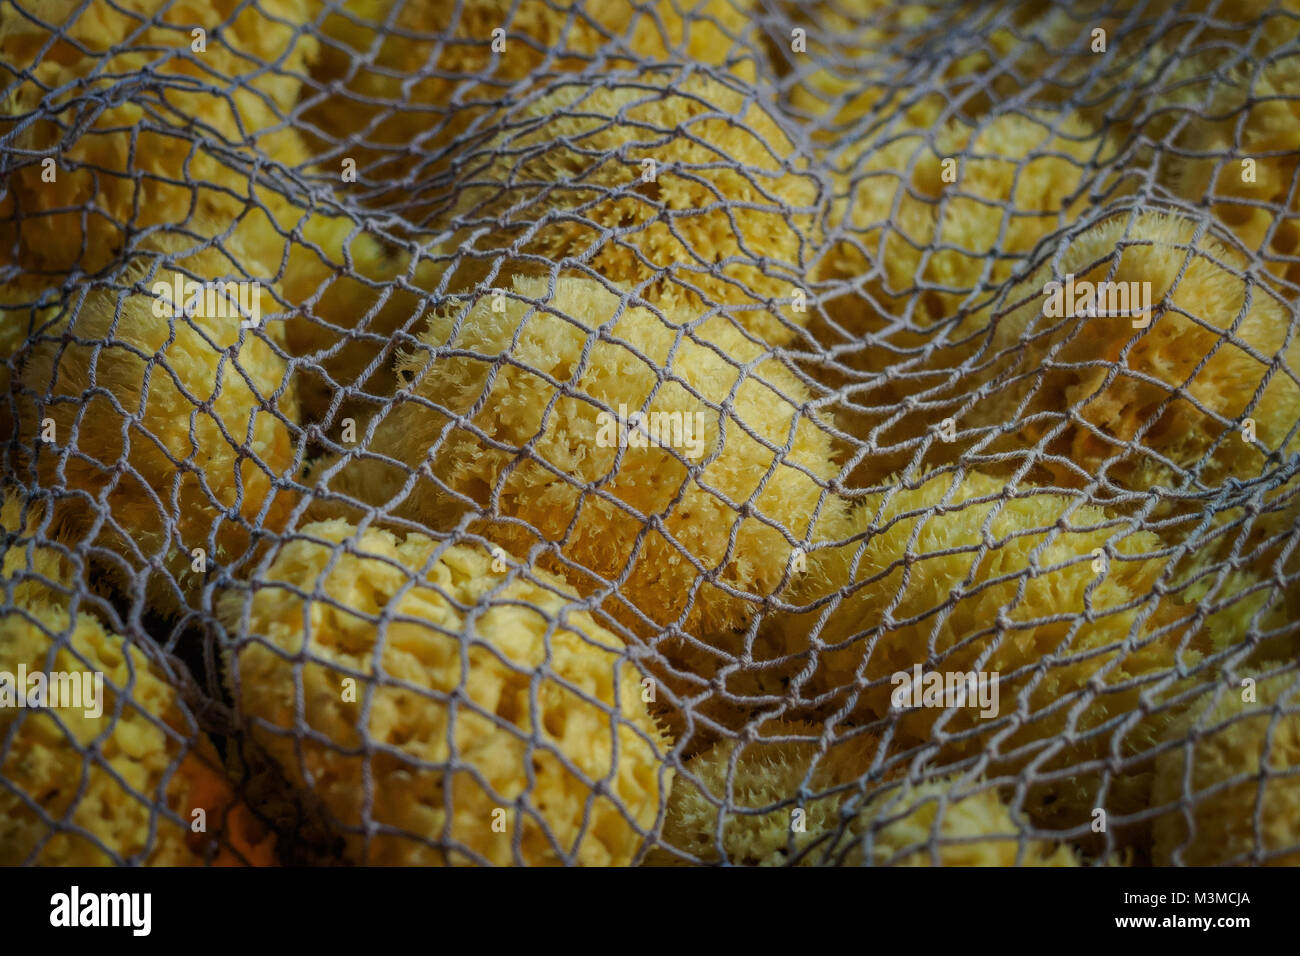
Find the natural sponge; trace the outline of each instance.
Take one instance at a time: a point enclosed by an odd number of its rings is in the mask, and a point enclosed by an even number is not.
[[[14,373],[22,364],[24,350],[48,305],[57,300],[58,292],[48,288],[42,279],[29,276],[20,276],[0,285],[0,445],[12,438],[15,404],[10,390]]]
[[[224,279],[233,269],[213,248],[190,251],[168,246],[153,265],[143,258],[128,264],[116,284],[91,284],[46,310],[39,321],[21,373],[20,434],[38,480],[57,493],[56,522],[75,534],[90,535],[98,514],[107,516],[97,543],[117,553],[109,572],[138,580],[155,561],[165,569],[149,578],[150,599],[163,611],[196,598],[207,576],[200,569],[242,561],[254,542],[254,527],[276,529],[286,520],[292,496],[275,488],[294,472],[296,405],[274,323],[275,302],[267,288]],[[258,328],[241,328],[259,314]]]
[[[831,436],[806,406],[810,396],[795,375],[725,322],[713,320],[689,332],[685,315],[636,307],[594,280],[516,278],[509,293],[434,314],[418,348],[398,364],[419,400],[402,401],[379,425],[369,452],[401,463],[386,468],[375,459],[352,475],[343,470],[336,488],[437,528],[482,515],[481,531],[522,559],[537,545],[558,546],[565,575],[583,592],[615,593],[605,608],[635,626],[678,624],[708,640],[743,625],[786,578],[795,547],[805,547],[823,518],[840,506],[825,488],[836,473]],[[432,476],[415,481],[417,468]]]
[[[1027,265],[1039,241],[1072,220],[1084,206],[1091,181],[1110,149],[1103,137],[1069,113],[1003,113],[974,124],[953,120],[935,130],[903,132],[877,148],[862,149],[854,166],[838,182],[836,212],[844,236],[817,267],[819,280],[850,279],[869,295],[832,300],[830,314],[850,332],[875,331],[889,319],[904,317],[923,329],[957,316],[960,309],[977,311],[990,303],[992,291]]]
[[[917,128],[938,125],[942,113],[958,109],[972,115],[985,103],[973,88],[976,75],[990,86],[1008,83],[1011,77],[994,75],[988,50],[975,48],[978,41],[997,43],[1006,32],[989,30],[990,7],[966,0],[940,8],[931,5],[890,0],[846,0],[811,4],[789,0],[779,5],[803,35],[773,36],[768,48],[790,111],[810,125],[812,134],[831,153],[857,143],[866,123],[899,122]],[[926,45],[938,34],[945,39],[945,68],[927,71],[925,86],[916,83],[916,62],[930,59]],[[966,38],[971,44],[970,55],[946,56]]]
[[[742,91],[697,73],[660,68],[615,81],[559,83],[540,88],[519,107],[504,110],[493,126],[501,131],[480,149],[469,148],[457,159],[459,195],[450,220],[465,254],[486,261],[508,255],[511,269],[552,272],[556,265],[592,271],[613,282],[627,284],[645,298],[664,307],[728,306],[727,316],[771,345],[790,341],[808,314],[794,307],[816,244],[816,208],[822,196],[818,181],[774,116]],[[790,303],[776,313],[776,299]]]
[[[1200,0],[1163,17],[1143,56],[1109,82],[1122,92],[1110,108],[1111,115],[1130,117],[1127,125],[1151,146],[1138,156],[1151,170],[1154,181],[1183,200],[1204,207],[1274,274],[1294,283],[1300,275],[1300,207],[1292,187],[1300,144],[1300,61],[1292,54],[1300,26],[1293,7],[1268,0]],[[1213,32],[1204,29],[1207,12],[1216,20]]]
[[[6,610],[0,618],[0,668],[11,681],[14,674],[75,675],[88,687],[94,674],[102,674],[102,714],[76,706],[35,710],[0,706],[0,732],[6,744],[0,751],[0,865],[37,864],[84,866],[128,862],[154,865],[273,864],[273,841],[244,805],[236,803],[209,741],[185,724],[175,692],[152,673],[143,655],[84,612],[73,617],[60,607],[36,605],[26,611]],[[204,821],[201,832],[191,829],[196,820]]]
[[[1211,93],[1208,103],[1169,144],[1167,157],[1160,169],[1160,178],[1184,199],[1209,204],[1213,215],[1232,230],[1248,251],[1258,254],[1273,273],[1293,283],[1300,275],[1300,205],[1292,188],[1300,145],[1300,59],[1287,55],[1268,64],[1253,64],[1259,73],[1247,76],[1238,72]]]
[[[232,592],[221,600],[222,619],[248,637],[229,651],[230,686],[254,740],[268,751],[294,783],[315,793],[345,836],[348,859],[365,864],[495,863],[624,865],[633,861],[656,821],[671,775],[659,760],[664,743],[643,705],[640,679],[620,640],[597,624],[559,580],[539,572],[524,578],[497,573],[486,550],[444,545],[416,533],[404,539],[334,521],[309,524],[283,543],[248,595]]]
[[[799,721],[769,721],[762,729],[762,736],[742,746],[732,739],[720,742],[689,760],[675,779],[658,847],[646,862],[654,866],[724,861],[741,865],[784,865],[791,862],[806,863],[824,851],[827,840],[839,825],[839,807],[858,790],[850,785],[870,769],[880,743],[874,736],[861,734],[822,744],[823,728]]]
[[[1300,340],[1288,340],[1289,310],[1267,285],[1244,277],[1245,260],[1208,235],[1208,222],[1148,212],[1109,218],[1071,241],[1057,260],[1042,267],[1011,299],[1026,303],[999,322],[990,335],[999,381],[972,412],[968,424],[1020,426],[997,450],[1041,448],[1043,466],[1057,482],[1074,485],[1100,480],[1143,492],[1159,484],[1171,489],[1189,480],[1215,486],[1227,477],[1252,478],[1298,446]]]
[[[1210,692],[1172,728],[1167,740],[1178,742],[1158,759],[1152,804],[1165,810],[1154,823],[1154,862],[1160,865],[1209,865],[1263,863],[1294,866],[1300,859],[1300,718],[1294,670],[1262,677],[1278,667],[1266,665],[1253,677],[1249,692],[1243,685],[1219,687]]]
[[[1081,865],[1074,850],[1040,839],[1028,839],[990,783],[967,783],[957,775],[915,783],[903,783],[895,787],[883,787],[868,797],[849,830],[849,841],[844,841],[844,859],[861,865],[867,859],[874,865],[910,866],[988,866],[1075,867]]]
[[[0,112],[0,131],[12,131],[11,148],[54,161],[53,170],[39,158],[13,170],[9,190],[0,204],[0,249],[18,248],[20,265],[33,270],[98,270],[111,262],[131,234],[151,226],[194,228],[202,221],[238,230],[251,255],[269,271],[278,267],[285,240],[260,208],[279,205],[281,192],[269,182],[256,182],[252,165],[239,151],[251,147],[287,167],[299,167],[310,158],[305,145],[286,123],[317,45],[314,36],[298,28],[308,14],[307,0],[265,0],[253,5],[234,0],[201,3],[152,0],[85,4],[75,0],[19,0],[27,8],[0,20],[0,58],[24,74]],[[109,97],[82,130],[85,97],[93,93]]]
[[[197,731],[172,687],[162,681],[140,650],[109,631],[90,613],[70,613],[67,596],[78,586],[64,548],[44,532],[39,507],[14,493],[6,493],[1,513],[5,591],[0,597],[0,818],[0,864],[101,865],[118,861],[166,865],[273,863],[274,842],[244,805],[235,800],[208,739]],[[60,693],[80,689],[80,699],[54,701],[48,696],[57,685]],[[44,707],[34,699],[36,673],[44,678]]]
[[[793,587],[790,602],[808,609],[781,623],[780,643],[792,650],[802,645],[816,663],[803,695],[891,722],[902,740],[942,742],[947,757],[987,752],[999,767],[1059,771],[1116,751],[1124,758],[1111,788],[1111,809],[1132,813],[1144,805],[1154,733],[1173,717],[1162,695],[1172,690],[1183,667],[1195,664],[1210,647],[1203,631],[1188,634],[1177,625],[1190,609],[1151,597],[1164,569],[1159,538],[1104,510],[1069,497],[1011,485],[982,474],[935,473],[913,488],[902,482],[864,501],[833,537],[845,543],[810,555],[808,575]],[[1043,788],[1030,799],[1036,801],[1061,803],[1059,788]],[[1145,702],[1142,718],[1124,719]]]
[[[415,256],[383,233],[365,227],[347,217],[319,212],[308,217],[301,230],[301,240],[290,244],[282,285],[284,297],[293,308],[284,321],[285,348],[296,358],[294,379],[305,421],[319,422],[337,438],[337,424],[347,416],[360,420],[399,385],[392,368],[395,351],[414,342],[414,334],[423,323],[425,291],[433,287],[444,266],[434,255]],[[335,416],[327,413],[341,391],[351,399],[341,400]]]
[[[449,146],[472,131],[519,81],[546,73],[569,73],[594,68],[603,73],[649,60],[712,64],[733,60],[736,71],[752,79],[753,63],[735,41],[745,31],[750,11],[750,0],[688,0],[649,7],[630,0],[470,0],[457,4],[372,0],[349,0],[323,16],[321,55],[312,72],[317,91],[305,91],[304,123],[318,131],[318,150],[330,150],[356,161],[362,184],[373,183],[375,202],[403,204],[434,197],[423,194],[436,173],[445,171]],[[383,188],[398,182],[398,190]]]
[[[4,534],[0,579],[5,606],[32,607],[43,605],[63,605],[66,601],[66,592],[74,574],[70,554],[57,538],[40,505],[13,491],[5,490],[0,508],[0,526]]]
[[[897,788],[880,789],[880,777],[896,778],[906,767],[882,754],[878,737],[862,733],[823,744],[822,728],[797,721],[770,722],[762,736],[749,743],[723,742],[689,760],[675,781],[658,849],[648,862],[658,864],[723,861],[737,865],[811,865],[832,860],[860,865],[864,860],[860,839],[870,830],[870,862],[928,866],[932,858],[924,848],[934,844],[941,865],[1077,865],[1072,853],[1037,841],[1025,841],[1025,854],[1018,858],[1018,831],[994,790],[984,789],[967,796],[952,796],[949,781],[937,781],[907,790],[901,806]]]

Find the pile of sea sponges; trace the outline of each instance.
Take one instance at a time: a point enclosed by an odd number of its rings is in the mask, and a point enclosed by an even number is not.
[[[0,631],[0,863],[1075,865],[1292,862],[1300,851],[1300,540],[1300,339],[1297,330],[1300,8],[1280,3],[788,3],[769,0],[230,0],[0,1],[0,358],[4,592]]]

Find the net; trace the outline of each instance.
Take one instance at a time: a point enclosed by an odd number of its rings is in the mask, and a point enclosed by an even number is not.
[[[1094,865],[1295,863],[1300,846],[1297,569],[1300,367],[1294,307],[1300,276],[1300,9],[1288,2],[788,3],[771,0],[0,0],[0,251],[4,608],[0,623],[0,863],[205,864]]]

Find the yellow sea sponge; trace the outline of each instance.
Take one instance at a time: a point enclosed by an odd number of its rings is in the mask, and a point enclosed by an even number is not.
[[[879,148],[865,151],[840,187],[837,210],[847,234],[817,267],[819,280],[847,279],[859,283],[871,298],[852,296],[829,304],[832,316],[851,333],[881,328],[883,319],[908,313],[913,324],[925,328],[989,301],[989,293],[1029,263],[1030,255],[1041,240],[1070,221],[1085,206],[1092,167],[1105,160],[1109,146],[1091,128],[1071,115],[1040,113],[1001,113],[974,126],[953,120],[936,131],[904,134]]]
[[[1095,85],[1107,95],[1090,97],[1130,134],[1146,139],[1136,158],[1150,168],[1156,182],[1187,201],[1208,206],[1218,220],[1231,228],[1251,252],[1256,250],[1276,274],[1295,277],[1297,266],[1282,257],[1295,257],[1300,228],[1289,184],[1296,165],[1296,96],[1300,89],[1300,65],[1289,51],[1300,32],[1294,4],[1264,0],[1199,0],[1189,4],[1152,4],[1145,20],[1150,27],[1125,32],[1125,49],[1137,43],[1142,55],[1122,58],[1119,70],[1110,71]]]
[[[873,487],[896,471],[951,462],[973,442],[962,416],[969,402],[968,375],[953,370],[981,358],[982,330],[990,323],[1008,281],[1041,258],[1044,240],[1070,223],[1087,206],[1090,194],[1111,176],[1100,172],[1115,152],[1113,143],[1071,113],[1030,112],[999,114],[971,124],[954,120],[938,128],[904,132],[881,145],[858,148],[859,159],[848,173],[836,176],[835,231],[839,238],[816,265],[814,284],[828,321],[813,326],[818,338],[836,354],[843,380],[829,379],[824,384],[839,388],[844,400],[837,417],[848,432],[875,446],[856,467],[848,483],[857,487]],[[955,441],[920,451],[935,426],[951,416],[956,424]]]
[[[1252,478],[1297,447],[1296,421],[1300,414],[1300,389],[1293,377],[1300,368],[1300,340],[1287,341],[1291,310],[1266,285],[1237,277],[1247,262],[1208,235],[1196,236],[1206,224],[1182,217],[1148,213],[1108,219],[1071,241],[1055,263],[1047,263],[1010,298],[1026,303],[999,322],[989,336],[1003,382],[970,413],[969,424],[1023,423],[1016,435],[994,449],[1039,448],[1051,457],[1040,462],[1059,484],[1082,484],[1100,477],[1131,490],[1178,486],[1191,474],[1211,488],[1227,477]],[[1123,308],[1123,300],[1149,302],[1150,312],[1142,316],[1105,314]],[[1088,316],[1086,294],[1093,293],[1097,315]],[[1133,327],[1149,318],[1149,328]]]
[[[723,740],[689,760],[675,779],[660,836],[660,844],[646,860],[648,865],[683,865],[695,862],[727,862],[739,865],[765,865],[808,864],[824,853],[827,843],[838,827],[840,806],[859,791],[851,784],[870,770],[880,742],[874,736],[859,734],[822,744],[823,728],[794,720],[766,722],[758,738],[742,746],[737,740]]]
[[[1213,90],[1208,103],[1168,145],[1159,178],[1184,199],[1208,204],[1216,219],[1231,228],[1247,250],[1259,254],[1273,273],[1293,283],[1300,277],[1300,202],[1293,187],[1300,151],[1300,59],[1292,56],[1261,64],[1252,64],[1258,73],[1239,73]]]
[[[560,278],[551,290],[548,280],[516,277],[509,295],[482,297],[468,307],[436,313],[415,349],[398,366],[421,401],[404,401],[380,425],[367,453],[397,461],[401,468],[363,459],[354,473],[345,468],[329,487],[439,529],[481,516],[475,527],[521,559],[539,544],[559,545],[545,557],[584,593],[616,594],[605,607],[634,627],[677,623],[706,641],[727,639],[786,578],[795,547],[805,547],[821,521],[841,505],[826,489],[836,473],[832,437],[807,406],[810,397],[799,379],[725,321],[713,320],[687,335],[684,315],[668,313],[667,322],[590,279]],[[404,485],[417,468],[427,473],[406,494]]]
[[[308,216],[302,228],[302,240],[291,244],[283,279],[283,295],[294,308],[284,323],[285,346],[291,354],[303,360],[295,368],[295,382],[305,421],[322,422],[339,389],[351,389],[355,394],[326,425],[335,426],[347,415],[361,421],[399,385],[392,367],[394,350],[414,343],[414,334],[423,323],[422,290],[432,288],[445,266],[435,254],[421,255],[413,264],[411,252],[345,217],[319,213]],[[377,398],[369,403],[360,398],[363,393]]]
[[[0,713],[0,863],[85,866],[125,862],[155,865],[273,865],[274,841],[243,804],[236,802],[209,740],[193,727],[173,689],[156,676],[142,653],[83,612],[72,618],[64,607],[35,602],[26,608],[7,609],[0,617],[0,670],[10,682],[25,673],[32,692],[31,675],[60,676],[73,675],[86,690],[102,679],[99,707],[18,707],[15,683],[6,688],[12,696]],[[93,693],[77,702],[94,704]],[[203,830],[192,829],[201,818]]]
[[[973,36],[967,55],[957,62],[980,74],[978,90],[962,90],[962,108],[970,115],[994,101],[1015,97],[1033,104],[1069,105],[1090,122],[1102,122],[1128,137],[1141,127],[1152,139],[1162,139],[1176,123],[1169,107],[1198,102],[1207,85],[1215,85],[1231,63],[1261,60],[1295,36],[1298,28],[1291,11],[1274,0],[1161,0],[1140,4],[1112,4],[1102,0],[1084,0],[1063,4],[1034,0],[1007,10],[976,6],[988,19],[970,18],[947,29]]]
[[[1246,570],[1230,570],[1224,566],[1225,543],[1216,542],[1195,550],[1185,563],[1194,572],[1186,576],[1187,584],[1179,587],[1175,598],[1182,604],[1204,615],[1202,628],[1214,650],[1219,651],[1236,646],[1253,661],[1290,660],[1300,649],[1300,596],[1293,580],[1300,569],[1300,558],[1289,556],[1282,564],[1283,580],[1273,576],[1271,561],[1279,558],[1283,545],[1268,546]]]
[[[457,161],[461,173],[456,205],[445,222],[456,227],[461,253],[486,266],[507,257],[509,271],[552,272],[568,258],[612,282],[629,285],[644,298],[666,308],[726,306],[732,320],[771,345],[790,341],[808,316],[794,306],[817,243],[818,181],[774,117],[748,95],[702,74],[651,67],[633,77],[592,83],[574,81],[553,86],[495,120],[499,133],[480,149],[469,148]]]
[[[795,585],[788,602],[807,609],[780,622],[775,641],[786,648],[806,647],[816,667],[797,695],[838,711],[852,701],[858,711],[891,724],[901,740],[942,742],[947,758],[986,752],[998,767],[1056,771],[1056,780],[1032,793],[1025,808],[1055,817],[1079,810],[1064,799],[1070,768],[1117,753],[1108,807],[1128,814],[1144,806],[1153,734],[1173,717],[1167,698],[1178,686],[1182,666],[1191,667],[1210,649],[1209,636],[1177,626],[1190,611],[1172,600],[1156,603],[1151,596],[1166,567],[1160,538],[1098,508],[1069,497],[1010,486],[988,475],[938,473],[913,488],[901,485],[865,500],[832,537],[846,543],[810,554],[808,575]],[[1098,789],[1096,765],[1081,769],[1089,795]],[[1141,717],[1129,718],[1145,702]]]
[[[201,219],[238,230],[251,255],[272,271],[280,261],[285,241],[258,205],[282,206],[281,193],[270,183],[254,184],[248,159],[239,152],[249,148],[293,168],[310,159],[306,147],[286,122],[317,46],[314,36],[299,27],[308,13],[307,0],[271,0],[254,5],[228,0],[201,3],[154,0],[85,4],[71,0],[24,2],[31,8],[0,19],[0,57],[23,72],[23,80],[0,107],[0,131],[13,132],[12,147],[55,160],[53,171],[38,158],[13,170],[7,197],[0,201],[0,246],[18,248],[20,264],[32,270],[101,269],[114,258],[131,234],[150,226],[192,227]],[[110,96],[88,124],[79,113],[91,92]],[[202,51],[197,49],[196,27],[204,30]],[[42,24],[49,23],[59,34],[57,41]]]
[[[1078,689],[1110,661],[1124,677],[1146,672],[1157,660],[1173,660],[1173,649],[1154,642],[1118,655],[1163,568],[1161,539],[1076,498],[1008,486],[1003,480],[976,472],[959,479],[951,473],[934,473],[915,487],[900,484],[864,500],[833,535],[846,543],[813,553],[809,575],[795,587],[793,601],[809,600],[816,621],[829,596],[842,595],[820,629],[819,679],[827,689],[849,688],[859,676],[886,683],[863,692],[862,702],[877,716],[891,712],[889,677],[921,663],[934,669],[969,671],[979,659],[983,670],[1003,674],[1003,696],[1015,670],[1060,654],[1062,662],[1044,677],[1034,698],[1056,699],[1049,690]],[[935,714],[904,715],[900,723],[924,739]],[[1111,653],[1073,661],[1081,652],[1111,647]]]
[[[520,863],[624,865],[635,860],[655,822],[672,772],[659,761],[665,742],[642,704],[641,681],[620,640],[596,623],[558,579],[539,573],[507,580],[484,549],[442,545],[420,534],[399,538],[334,521],[309,524],[282,545],[249,596],[231,592],[220,603],[224,621],[250,637],[230,651],[230,684],[253,738],[273,756],[293,782],[314,792],[344,832],[349,860],[371,864],[500,863]]]
[[[751,11],[750,0],[691,0],[647,6],[628,0],[472,0],[456,5],[379,0],[350,0],[323,16],[321,54],[312,74],[320,92],[305,91],[304,124],[317,130],[317,152],[326,150],[355,160],[363,180],[376,182],[377,201],[404,201],[427,190],[434,174],[445,170],[449,147],[499,104],[509,88],[521,80],[547,73],[624,69],[649,60],[721,65],[730,60],[737,74],[753,79],[753,61],[737,41],[745,32]],[[405,188],[384,189],[398,182]]]
[[[142,260],[129,264],[118,285],[94,284],[48,309],[23,365],[20,434],[41,485],[59,491],[55,522],[80,537],[90,533],[98,513],[108,517],[98,542],[121,555],[107,570],[137,582],[155,561],[163,568],[149,576],[149,597],[158,610],[174,610],[199,596],[208,570],[243,561],[254,542],[253,528],[278,529],[288,516],[293,496],[275,486],[294,474],[297,407],[278,340],[275,303],[267,287],[221,285],[231,268],[215,251],[169,249],[154,268]],[[244,329],[240,308],[262,312],[259,327]],[[170,315],[192,305],[193,315]],[[174,295],[178,279],[182,283],[181,302]],[[172,299],[162,297],[161,287],[172,290]]]
[[[831,3],[784,2],[780,7],[794,25],[789,35],[770,37],[769,50],[790,110],[811,125],[813,137],[831,150],[853,143],[861,120],[899,122],[913,130],[937,125],[944,111],[958,105],[968,115],[976,115],[987,100],[971,87],[970,77],[979,76],[995,85],[1008,83],[1009,77],[995,75],[988,52],[973,47],[970,55],[949,58],[944,69],[927,73],[928,92],[915,82],[914,62],[926,57],[926,44],[941,35],[949,45],[958,37],[974,37],[986,34],[992,44],[1007,31],[992,31],[980,4],[965,2],[942,8],[920,3],[900,3],[889,0],[837,0]],[[803,36],[796,36],[792,30],[803,29]]]
[[[1154,861],[1159,865],[1209,865],[1267,863],[1271,865],[1295,865],[1300,858],[1300,720],[1294,670],[1266,677],[1253,676],[1249,701],[1241,684],[1220,687],[1204,696],[1171,730],[1168,739],[1179,743],[1159,757],[1152,804],[1169,809],[1154,821]],[[1259,674],[1267,674],[1278,667],[1261,667]]]
[[[861,733],[822,745],[822,728],[802,722],[769,722],[763,736],[745,744],[725,740],[688,761],[675,781],[660,840],[662,845],[646,862],[657,865],[723,861],[735,865],[814,865],[831,861],[859,866],[864,858],[859,839],[871,830],[870,859],[874,864],[927,865],[933,861],[924,848],[934,844],[940,865],[1078,865],[1074,855],[1066,848],[1054,849],[1040,841],[1025,841],[1025,854],[1018,858],[1018,831],[994,790],[985,789],[968,796],[952,796],[950,781],[937,781],[906,790],[901,811],[897,789],[879,789],[879,778],[895,778],[906,768],[900,764],[872,772],[880,742],[875,736]]]
[[[896,787],[883,787],[867,799],[849,829],[846,860],[860,865],[868,858],[872,865],[910,866],[981,866],[1078,867],[1081,862],[1073,849],[1040,839],[1027,839],[992,785],[981,783],[965,783],[957,775],[914,784],[904,783]]]
[[[35,607],[48,604],[66,604],[65,592],[73,575],[71,558],[61,545],[49,523],[44,521],[44,508],[13,491],[6,490],[0,503],[0,527],[3,531],[3,546],[0,578],[7,606]]]
[[[40,324],[45,305],[57,301],[58,293],[49,288],[42,277],[18,276],[5,283],[0,283],[0,444],[12,439],[15,403],[10,391],[13,374],[22,364],[24,347]]]

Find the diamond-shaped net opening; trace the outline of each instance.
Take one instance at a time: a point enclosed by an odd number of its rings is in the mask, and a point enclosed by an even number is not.
[[[0,0],[0,223],[4,609],[0,624],[0,863],[1110,865],[1296,862],[1300,844],[1297,543],[1300,383],[1294,302],[1300,278],[1300,6],[1287,2],[786,3],[775,0]]]

